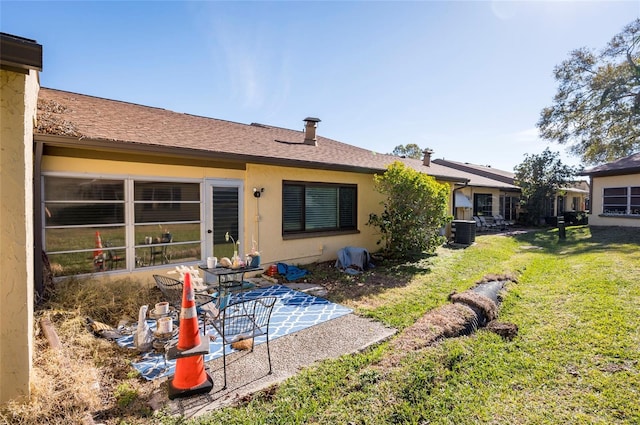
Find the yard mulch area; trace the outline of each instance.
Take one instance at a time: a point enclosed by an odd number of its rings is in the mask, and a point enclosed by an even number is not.
[[[387,289],[405,286],[410,278],[394,272],[388,268],[383,266],[377,266],[365,271],[361,274],[355,275],[349,275],[336,268],[333,261],[328,261],[305,266],[311,273],[306,280],[313,283],[324,287],[327,291],[327,298],[338,303],[342,300],[356,300],[376,293]]]

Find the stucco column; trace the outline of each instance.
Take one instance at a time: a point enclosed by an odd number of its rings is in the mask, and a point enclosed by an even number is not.
[[[29,386],[32,361],[34,284],[33,279],[33,160],[33,130],[39,85],[37,71],[32,70],[27,73],[16,72],[2,69],[0,74],[0,268],[2,275],[0,281],[0,402],[30,396]]]

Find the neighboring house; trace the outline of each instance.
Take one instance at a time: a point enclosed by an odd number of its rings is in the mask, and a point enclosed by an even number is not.
[[[520,202],[521,190],[514,182],[514,174],[510,172],[493,168],[489,166],[484,166],[441,159],[434,159],[433,163],[457,170],[469,179],[464,186],[456,188],[455,195],[455,211],[454,218],[468,220],[475,216],[492,216],[500,215],[506,220],[516,222],[520,213]]]
[[[611,162],[585,170],[582,174],[590,177],[591,196],[590,194],[591,204],[589,219],[589,224],[596,226],[613,226],[640,227],[640,152]]]
[[[177,264],[195,264],[210,256],[232,256],[225,238],[227,232],[240,243],[239,253],[245,254],[254,249],[259,250],[263,264],[282,262],[301,264],[335,259],[337,251],[346,246],[358,246],[376,251],[377,231],[366,224],[371,213],[381,211],[382,196],[373,189],[373,174],[382,172],[394,161],[399,160],[419,171],[427,173],[452,189],[468,181],[455,169],[377,153],[317,135],[318,118],[306,118],[303,132],[260,124],[244,124],[173,112],[167,110],[50,89],[42,88],[39,93],[37,126],[34,134],[36,189],[36,244],[41,243],[56,276],[95,273],[101,274],[150,272]]]
[[[42,46],[32,40],[0,32],[0,124],[0,161],[1,179],[0,202],[1,207],[0,222],[0,269],[3,273],[0,293],[0,404],[19,398],[27,399],[30,394],[30,373],[32,365],[33,340],[34,270],[33,220],[32,213],[34,200],[32,188],[33,178],[33,126],[36,115],[36,107],[39,84],[38,71],[42,70]]]
[[[433,162],[478,176],[476,179],[471,179],[469,183],[470,189],[466,194],[472,201],[473,215],[493,215],[500,214],[508,221],[519,221],[521,215],[526,212],[520,205],[521,190],[515,183],[515,173],[493,168],[494,167],[437,159]],[[585,181],[577,181],[558,190],[555,196],[548,199],[543,207],[544,217],[554,217],[570,212],[585,212],[588,206],[589,187]]]

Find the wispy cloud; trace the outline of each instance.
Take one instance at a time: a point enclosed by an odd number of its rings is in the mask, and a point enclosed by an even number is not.
[[[530,128],[513,133],[507,135],[508,138],[512,138],[515,142],[525,144],[529,144],[533,145],[542,142],[539,136],[539,132],[538,128]]]

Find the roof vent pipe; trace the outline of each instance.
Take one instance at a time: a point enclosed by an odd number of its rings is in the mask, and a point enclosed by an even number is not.
[[[317,123],[321,121],[320,118],[308,117],[303,120],[305,123],[305,134],[304,143],[308,145],[317,146],[317,138],[316,133]]]
[[[430,166],[431,159],[431,155],[435,152],[433,150],[429,149],[425,149],[423,152],[424,156],[423,161],[423,165],[428,166]]]

